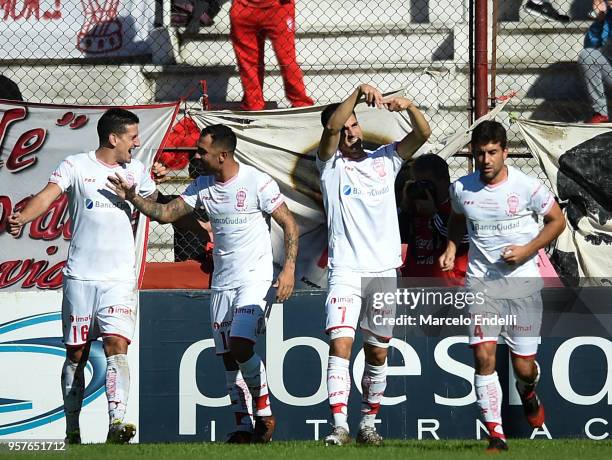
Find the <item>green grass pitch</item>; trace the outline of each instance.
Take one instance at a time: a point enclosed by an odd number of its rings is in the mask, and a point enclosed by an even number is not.
[[[296,459],[334,460],[347,459],[353,460],[430,459],[470,459],[491,457],[484,450],[486,446],[486,441],[404,441],[390,440],[382,447],[364,447],[353,445],[338,447],[326,447],[318,442],[311,441],[289,442],[274,442],[269,445],[225,445],[221,443],[194,443],[111,445],[98,444],[94,445],[70,446],[67,452],[57,453],[46,452],[34,453],[10,453],[4,448],[0,450],[0,458],[8,458],[7,454],[17,460],[21,458],[69,458],[90,460],[101,459],[115,460],[126,459],[212,459],[217,460],[228,459],[255,460]],[[548,460],[576,459],[583,460],[608,460],[612,458],[612,441],[597,441],[568,439],[546,440],[511,440],[509,441],[510,451],[498,454],[504,458],[513,458],[523,460]]]

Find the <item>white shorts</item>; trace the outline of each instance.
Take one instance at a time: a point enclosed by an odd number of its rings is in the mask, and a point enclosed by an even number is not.
[[[392,327],[379,325],[380,321],[374,321],[374,316],[395,317],[395,305],[387,305],[383,308],[374,308],[372,300],[374,293],[388,291],[396,289],[397,272],[394,268],[383,272],[346,272],[330,271],[328,282],[328,292],[326,300],[326,323],[325,332],[330,335],[330,339],[345,337],[353,338],[358,324],[362,330],[364,342],[376,346],[386,348],[392,336]],[[369,281],[362,291],[362,279]]]
[[[137,296],[135,282],[113,281],[92,281],[75,279],[64,276],[63,283],[62,317],[63,339],[66,346],[80,346],[101,336],[118,336],[124,338],[130,343],[135,330],[137,306]]]
[[[229,339],[233,337],[246,339],[256,343],[258,337],[265,333],[265,325],[264,310],[267,302],[272,300],[273,291],[270,281],[257,281],[233,289],[223,290],[213,290],[211,298],[211,320],[213,337],[217,354],[224,354],[230,352]]]
[[[514,355],[525,358],[535,357],[540,340],[540,331],[542,319],[543,307],[542,298],[539,291],[530,296],[516,299],[495,299],[488,297],[482,305],[473,304],[469,307],[472,323],[469,327],[469,345],[473,346],[487,342],[497,342],[497,337],[502,336]],[[507,324],[491,324],[496,318],[505,322]]]

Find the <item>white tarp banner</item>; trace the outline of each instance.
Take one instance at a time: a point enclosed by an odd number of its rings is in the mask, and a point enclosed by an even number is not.
[[[311,286],[316,287],[326,287],[327,231],[315,158],[322,130],[320,115],[325,106],[315,106],[307,108],[273,110],[257,112],[199,111],[190,114],[200,127],[216,124],[230,125],[238,137],[236,153],[239,160],[268,173],[278,182],[298,223],[300,231],[300,243],[296,273],[297,287]],[[365,147],[372,149],[380,145],[399,140],[411,131],[410,120],[405,112],[392,112],[367,107],[364,102],[356,106],[356,114],[363,131]],[[437,153],[446,158],[461,150],[469,141],[470,129],[464,130],[449,137]],[[274,224],[272,234],[275,263],[282,264],[283,248],[282,231]],[[492,118],[505,106],[506,100],[493,111],[477,121]],[[417,154],[434,149],[426,144]]]
[[[154,25],[156,3],[152,0],[139,1],[128,0],[10,0],[0,2],[0,39],[1,43],[0,60],[15,59],[59,59],[104,56],[120,56],[150,54],[149,34]]]
[[[563,207],[568,225],[565,231],[558,239],[551,260],[560,277],[574,284],[585,283],[584,279],[589,279],[589,283],[612,285],[612,124],[571,124],[523,120],[518,120],[517,124],[531,151],[538,159]]]

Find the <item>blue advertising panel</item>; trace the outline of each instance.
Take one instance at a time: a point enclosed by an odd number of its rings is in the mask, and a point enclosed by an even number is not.
[[[221,441],[234,429],[221,359],[215,355],[209,316],[210,291],[142,291],[140,302],[140,441]],[[378,430],[385,438],[408,439],[486,438],[486,432],[479,421],[473,386],[473,357],[465,336],[453,335],[446,337],[414,337],[405,329],[392,339],[389,355],[388,384],[379,417]],[[580,437],[603,440],[609,437],[610,407],[612,403],[612,380],[609,363],[612,358],[612,343],[609,332],[595,320],[589,327],[581,318],[580,336],[570,337],[566,334],[543,337],[537,357],[542,372],[538,392],[546,408],[547,422],[544,428],[535,431],[528,426],[516,391],[507,347],[501,341],[497,354],[497,368],[504,394],[503,416],[505,431],[511,437],[539,437],[543,438]],[[267,336],[257,344],[257,351],[265,357],[272,409],[278,421],[274,439],[321,439],[329,432],[331,417],[327,403],[326,376],[328,353],[324,311],[325,291],[297,291],[285,304],[274,304],[267,325]],[[351,362],[352,393],[349,402],[349,425],[354,428],[358,425],[360,405],[360,384],[364,360],[360,350],[361,338],[358,333]],[[567,297],[559,289],[543,291],[545,304]]]

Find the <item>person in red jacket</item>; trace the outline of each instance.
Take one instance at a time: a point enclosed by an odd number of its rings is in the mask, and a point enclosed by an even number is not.
[[[245,110],[264,110],[263,86],[265,65],[264,60],[264,49],[265,39],[269,37],[280,66],[286,95],[293,107],[312,106],[314,102],[306,93],[302,72],[296,60],[295,39],[295,7],[294,0],[234,0],[230,12],[231,31],[230,36],[235,52],[244,93],[241,108]]]

